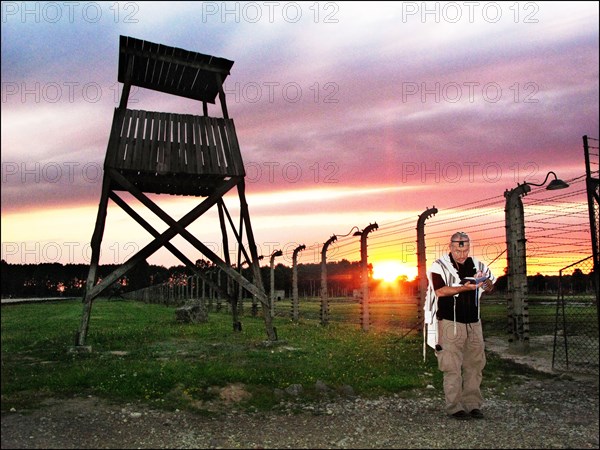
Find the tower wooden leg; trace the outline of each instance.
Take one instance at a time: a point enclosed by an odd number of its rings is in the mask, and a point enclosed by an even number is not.
[[[250,221],[248,207],[245,196],[245,184],[243,180],[238,185],[238,192],[240,200],[241,214],[243,218],[245,225],[249,248],[251,253],[253,274],[254,278],[254,284],[259,288],[261,292],[264,292],[264,287],[260,270],[257,250]],[[276,341],[277,337],[276,331],[273,325],[268,302],[261,302],[266,331],[269,340]]]
[[[83,311],[80,326],[77,335],[75,345],[84,347],[88,330],[93,298],[89,294],[95,283],[100,254],[100,248],[104,231],[107,213],[107,207],[110,191],[110,178],[105,174],[103,180],[103,187],[95,227],[91,241],[92,255],[85,290],[83,302]]]

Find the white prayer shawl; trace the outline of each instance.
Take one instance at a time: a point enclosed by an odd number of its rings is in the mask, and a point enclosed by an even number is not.
[[[436,316],[437,310],[437,298],[432,280],[432,273],[436,273],[442,276],[446,286],[460,286],[460,278],[457,271],[451,262],[450,255],[447,253],[433,263],[427,273],[428,285],[424,307],[424,327],[423,356],[425,361],[426,355],[426,349],[427,345],[435,349],[438,339],[438,321]],[[474,257],[471,257],[474,263],[477,272],[481,271],[486,276],[495,284],[497,278],[493,275],[488,266]],[[478,318],[480,314],[479,301],[483,293],[483,289],[476,289],[476,300],[478,308]],[[454,295],[454,330],[456,335],[456,302],[458,294]]]

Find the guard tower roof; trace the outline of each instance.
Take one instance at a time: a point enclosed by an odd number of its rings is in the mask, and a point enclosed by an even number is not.
[[[229,73],[234,62],[226,59],[142,40],[126,36],[120,36],[118,81],[125,84],[128,80],[131,85],[214,104],[219,90],[218,77],[222,84]],[[128,78],[128,68],[131,63],[130,74]]]

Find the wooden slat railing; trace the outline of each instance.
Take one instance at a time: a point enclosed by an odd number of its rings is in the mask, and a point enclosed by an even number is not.
[[[106,168],[164,175],[188,174],[193,175],[244,176],[244,169],[233,120],[229,119],[169,113],[164,113],[116,108],[105,163]]]

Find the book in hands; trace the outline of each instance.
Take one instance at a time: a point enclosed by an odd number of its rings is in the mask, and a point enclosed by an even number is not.
[[[460,283],[462,284],[471,283],[478,284],[487,281],[489,278],[489,276],[484,276],[480,277],[466,277],[462,279]]]

